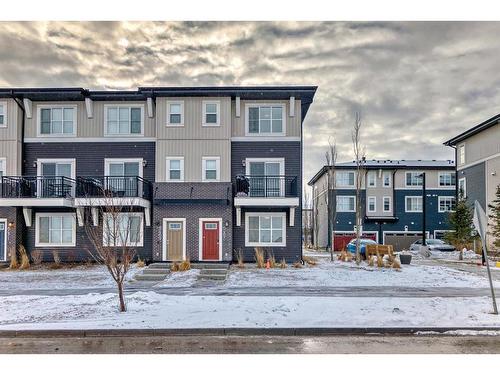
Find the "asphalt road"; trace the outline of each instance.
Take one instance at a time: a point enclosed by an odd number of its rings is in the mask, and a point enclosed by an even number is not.
[[[153,291],[157,293],[166,295],[215,296],[306,296],[329,297],[406,297],[410,298],[447,297],[451,298],[460,297],[490,296],[490,290],[486,288],[440,287],[396,287],[384,288],[372,286],[360,287],[251,287],[228,288],[223,286],[185,287],[155,288],[150,285],[127,286],[126,291],[130,293],[138,291]],[[116,288],[88,288],[84,289],[30,289],[26,290],[10,289],[0,290],[0,296],[36,295],[51,296],[83,295],[90,293],[116,293]],[[496,294],[500,296],[500,291],[497,287]]]
[[[359,335],[351,336],[342,335],[337,336],[206,336],[186,335],[188,336],[122,337],[86,337],[82,338],[68,337],[18,338],[0,338],[0,353],[5,354],[27,353],[32,354],[43,354],[50,353],[73,354],[84,353],[88,354],[101,353],[113,354],[130,353],[144,354],[149,353],[168,354],[221,354],[225,353],[240,354],[271,353],[282,354],[320,354],[324,353],[339,354],[394,354],[398,353],[413,354],[458,354],[473,353],[477,354],[500,353],[500,336],[444,336],[440,335],[426,336],[407,335],[401,336],[388,335],[364,336]]]

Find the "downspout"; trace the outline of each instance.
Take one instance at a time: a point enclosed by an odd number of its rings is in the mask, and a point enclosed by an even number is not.
[[[23,176],[24,174],[25,149],[24,146],[25,124],[25,110],[24,106],[14,94],[12,89],[11,91],[11,96],[21,110],[22,112],[21,134],[21,168],[20,175]]]

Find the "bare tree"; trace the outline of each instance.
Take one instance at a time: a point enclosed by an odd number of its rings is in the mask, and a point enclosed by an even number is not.
[[[319,216],[319,210],[320,194],[318,194],[317,189],[316,190],[313,186],[313,191],[312,195],[313,195],[312,217],[313,237],[314,249],[318,249],[318,242],[320,225]]]
[[[309,192],[305,191],[304,190],[303,209],[303,232],[304,244],[307,248],[310,244],[310,239],[312,232],[312,217],[310,210],[312,209],[311,204],[311,200]]]
[[[326,164],[327,168],[327,192],[326,197],[328,224],[328,238],[331,239],[330,248],[331,261],[335,260],[334,259],[334,233],[337,213],[336,210],[336,200],[335,177],[335,168],[337,160],[337,146],[334,138],[332,142],[329,138],[328,142],[329,144],[328,149],[325,153]]]
[[[117,286],[119,299],[119,312],[126,312],[124,293],[124,282],[136,253],[135,248],[142,238],[142,214],[133,210],[133,198],[114,198],[113,188],[105,186],[107,182],[103,186],[92,185],[92,194],[86,194],[86,208],[80,215],[84,222],[85,231],[93,246],[93,251],[89,249],[89,254],[97,263],[105,265],[107,269]]]
[[[362,215],[361,192],[363,178],[362,169],[364,168],[365,156],[365,150],[361,140],[361,130],[362,126],[361,115],[359,112],[355,112],[355,121],[351,135],[356,167],[355,181],[356,197],[355,205],[356,219],[356,263],[358,264],[361,262],[360,243],[362,224]]]

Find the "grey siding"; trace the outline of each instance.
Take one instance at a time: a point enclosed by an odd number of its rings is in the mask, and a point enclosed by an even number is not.
[[[471,167],[463,169],[457,172],[457,184],[460,179],[465,177],[466,181],[466,193],[468,202],[474,204],[475,199],[479,201],[483,208],[486,207],[486,189],[485,182],[486,184],[485,173],[485,164],[486,163],[482,162]]]

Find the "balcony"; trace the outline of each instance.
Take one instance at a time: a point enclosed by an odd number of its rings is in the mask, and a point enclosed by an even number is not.
[[[45,207],[49,206],[68,207],[72,207],[72,200],[75,194],[76,180],[62,176],[2,176],[0,190],[0,206],[32,206]]]

